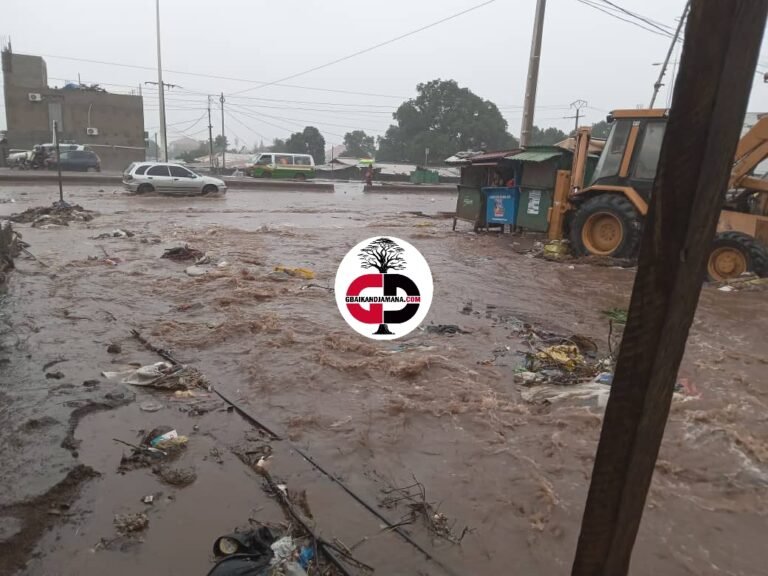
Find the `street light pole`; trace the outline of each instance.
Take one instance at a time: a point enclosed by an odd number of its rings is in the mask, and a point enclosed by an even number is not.
[[[164,86],[162,75],[161,48],[160,21],[160,0],[156,0],[156,15],[157,37],[158,82],[159,96],[159,108],[161,144],[160,148],[162,153],[162,161],[168,162],[167,143],[166,115],[165,110]]]
[[[212,130],[211,111],[211,97],[209,94],[208,99],[208,117],[209,125],[208,123],[209,135],[209,156],[210,170],[213,174],[214,164],[214,159]]]
[[[222,142],[223,146],[222,155],[222,174],[226,166],[225,160],[226,158],[226,149],[227,145],[225,133],[224,122],[224,105],[225,99],[223,91],[220,96],[221,112],[222,136]]]
[[[683,12],[678,23],[676,31],[670,44],[670,46],[665,59],[661,67],[659,76],[654,86],[654,91],[650,103],[649,108],[653,108],[656,99],[659,91],[662,85],[662,80],[665,74],[672,53],[675,45],[677,42],[684,22],[690,7],[690,0],[686,4]]]

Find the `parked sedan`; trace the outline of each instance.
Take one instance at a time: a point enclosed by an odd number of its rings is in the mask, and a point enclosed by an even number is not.
[[[123,172],[123,184],[127,190],[141,194],[156,191],[162,193],[178,195],[222,195],[226,193],[227,187],[224,181],[217,178],[199,175],[181,165],[169,163],[147,162],[134,162]]]
[[[61,152],[58,163],[61,167],[61,171],[77,171],[98,172],[101,170],[100,165],[100,160],[97,154],[90,150],[73,150],[69,151]],[[55,152],[53,155],[47,159],[46,163],[51,170],[57,169],[57,162]]]

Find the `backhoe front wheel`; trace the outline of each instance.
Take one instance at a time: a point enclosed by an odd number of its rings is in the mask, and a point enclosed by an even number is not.
[[[640,238],[641,226],[640,216],[632,203],[625,197],[617,193],[599,195],[584,202],[576,212],[571,226],[570,239],[574,252],[578,255],[592,255],[619,258],[630,258],[635,257]]]
[[[736,278],[747,272],[753,272],[760,277],[768,277],[768,251],[758,240],[744,233],[731,231],[718,233],[713,243],[707,267],[708,279],[712,281],[722,281]]]

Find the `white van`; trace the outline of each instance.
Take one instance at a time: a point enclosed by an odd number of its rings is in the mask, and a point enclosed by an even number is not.
[[[259,155],[250,171],[250,175],[254,177],[273,178],[293,178],[299,180],[304,180],[315,177],[315,165],[313,157],[308,154],[276,153],[267,152]]]

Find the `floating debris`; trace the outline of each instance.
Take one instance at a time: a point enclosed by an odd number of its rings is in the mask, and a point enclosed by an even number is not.
[[[21,223],[31,223],[32,227],[57,226],[68,226],[69,222],[76,221],[86,222],[94,219],[95,213],[85,209],[81,206],[76,204],[72,205],[65,202],[58,201],[47,207],[38,207],[30,208],[18,214],[13,214],[9,218],[12,222]]]
[[[140,532],[146,529],[149,524],[149,520],[146,514],[142,513],[132,513],[127,514],[117,514],[114,518],[114,524],[118,532],[123,535]]]
[[[291,276],[298,277],[305,279],[310,280],[315,278],[315,273],[311,270],[304,268],[291,268],[280,265],[274,267],[274,271],[278,272],[282,272]]]
[[[163,258],[181,262],[182,261],[197,260],[201,259],[204,255],[202,251],[192,248],[187,245],[166,249],[161,257]]]

